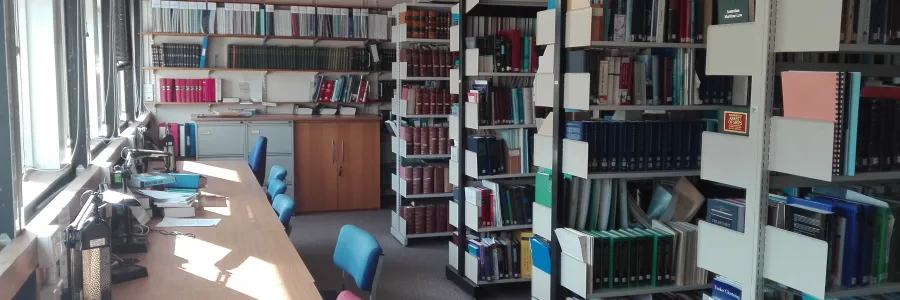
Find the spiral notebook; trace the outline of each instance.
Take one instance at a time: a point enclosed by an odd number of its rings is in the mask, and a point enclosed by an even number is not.
[[[833,175],[855,175],[856,123],[859,97],[860,81],[860,73],[836,72],[822,72],[790,71],[781,73],[784,111],[784,117],[834,122],[834,144],[832,165]]]

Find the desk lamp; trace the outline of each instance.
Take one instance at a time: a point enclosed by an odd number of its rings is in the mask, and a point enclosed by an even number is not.
[[[113,212],[109,220],[112,235],[112,252],[117,254],[136,253],[146,253],[148,250],[148,242],[146,237],[137,237],[134,233],[134,217],[132,213],[131,207],[141,207],[141,203],[129,195],[106,189],[102,184],[101,191],[103,202],[107,203],[112,205]]]
[[[64,294],[69,295],[68,299],[103,300],[112,298],[111,287],[111,274],[110,261],[111,257],[110,244],[110,226],[103,217],[103,206],[101,193],[93,192],[89,201],[85,203],[73,222],[66,229],[65,243],[69,257],[67,269],[68,273],[68,286]]]

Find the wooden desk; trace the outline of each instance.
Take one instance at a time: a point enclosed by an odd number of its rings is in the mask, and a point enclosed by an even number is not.
[[[206,161],[202,162],[178,162],[179,172],[202,174],[208,178],[207,187],[201,191],[228,197],[224,199],[206,196],[200,202],[205,206],[197,210],[197,218],[222,218],[221,222],[215,227],[199,228],[163,228],[194,234],[196,238],[149,233],[149,253],[124,256],[140,259],[139,265],[147,267],[149,277],[114,285],[113,294],[116,299],[210,299],[218,300],[239,299],[321,299],[314,284],[314,280],[286,234],[267,200],[263,190],[244,161]],[[154,225],[159,219],[150,222]]]

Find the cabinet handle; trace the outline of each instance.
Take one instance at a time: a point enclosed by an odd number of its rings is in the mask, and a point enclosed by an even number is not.
[[[341,143],[342,149],[341,160],[341,164],[343,164],[345,159],[344,160],[345,154],[344,156],[345,151],[344,140],[342,140]]]
[[[332,162],[334,165],[335,161],[335,143],[333,138],[332,140]]]

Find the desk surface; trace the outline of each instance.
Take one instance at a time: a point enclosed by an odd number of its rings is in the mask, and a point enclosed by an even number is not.
[[[181,236],[168,236],[153,232],[149,236],[149,253],[122,256],[138,258],[140,265],[147,267],[149,277],[114,285],[113,294],[116,299],[312,299],[321,299],[314,284],[314,280],[283,229],[260,186],[244,161],[205,162],[179,162],[179,172],[202,174],[208,178],[207,186],[200,191],[224,197],[204,196],[201,201],[203,207],[197,209],[197,218],[222,218],[221,222],[215,227],[199,228],[164,228],[194,234],[196,238]],[[156,218],[151,224],[160,221]]]

